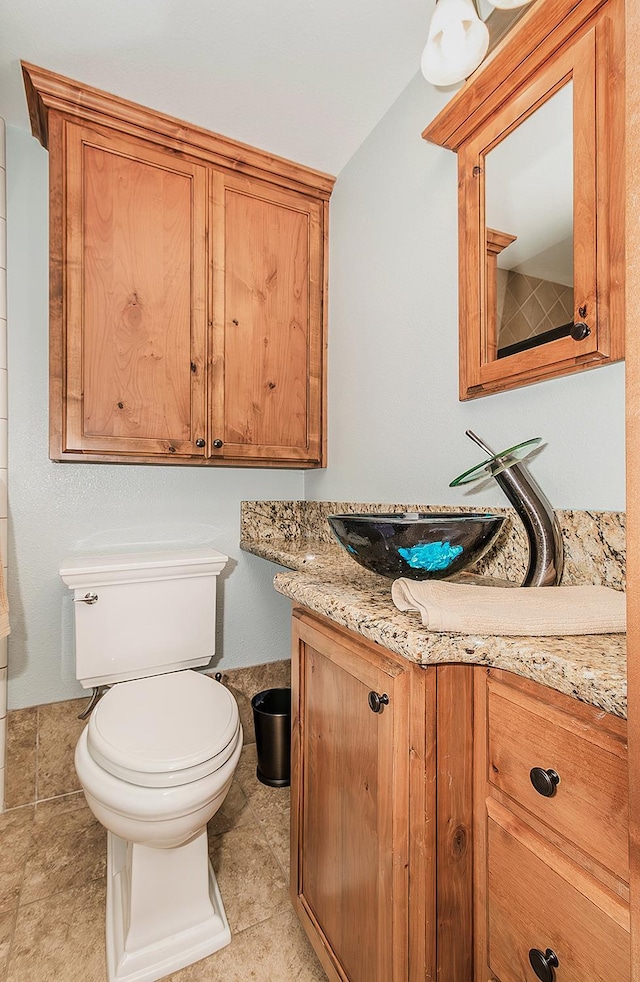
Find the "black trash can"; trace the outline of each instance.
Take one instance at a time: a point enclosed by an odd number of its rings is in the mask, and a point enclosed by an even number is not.
[[[285,787],[290,785],[291,692],[291,688],[271,688],[258,693],[252,698],[251,703],[253,711],[257,754],[257,777],[263,784],[273,787]]]

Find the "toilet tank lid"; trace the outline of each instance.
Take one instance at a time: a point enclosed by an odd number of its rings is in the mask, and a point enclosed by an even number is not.
[[[139,571],[147,577],[166,576],[168,569],[181,570],[184,574],[203,573],[215,574],[220,572],[229,560],[227,556],[210,547],[195,547],[190,549],[125,553],[70,557],[63,560],[60,569],[60,575],[70,588],[81,586],[84,577],[108,576],[122,572],[134,572]]]

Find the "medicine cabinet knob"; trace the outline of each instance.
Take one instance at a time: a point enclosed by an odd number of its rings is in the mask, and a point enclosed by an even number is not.
[[[381,713],[384,705],[389,705],[389,697],[387,693],[379,694],[372,690],[368,695],[368,701],[370,709],[375,713]]]
[[[553,950],[548,948],[544,953],[538,949],[533,948],[529,952],[529,960],[535,974],[541,982],[554,982],[555,976],[554,968],[559,966],[558,958]]]
[[[560,781],[560,777],[555,770],[551,769],[546,770],[540,767],[533,767],[530,772],[530,780],[536,792],[545,797],[552,797],[555,793],[556,788]]]
[[[221,449],[223,445],[223,441],[220,439],[215,439],[213,442],[213,447],[216,449]]]
[[[573,324],[570,331],[570,335],[574,341],[581,341],[586,339],[591,334],[591,330],[585,322],[579,321]]]
[[[197,438],[195,442],[196,447],[201,448],[205,447],[205,439],[201,438]]]

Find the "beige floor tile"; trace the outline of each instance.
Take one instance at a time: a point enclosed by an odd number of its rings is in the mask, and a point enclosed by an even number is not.
[[[36,808],[33,838],[24,873],[24,879],[20,900],[21,906],[87,883],[104,875],[106,867],[106,831],[97,821],[85,803],[83,794],[75,794],[70,796],[38,804]]]
[[[287,885],[281,869],[262,834],[259,824],[254,820],[249,824],[218,836],[210,836],[209,847],[211,859],[219,885],[230,926],[232,931],[241,931],[266,919],[289,904]]]
[[[17,909],[13,910],[0,913],[0,979],[4,979],[14,932],[15,923],[17,918]]]
[[[56,896],[54,904],[50,898],[19,908],[6,982],[106,982],[104,931],[105,899],[105,886],[103,880],[96,880],[84,887],[67,891]]]
[[[77,715],[87,704],[87,699],[77,699],[38,707],[38,737],[37,798],[41,800],[80,791],[80,784],[75,771],[74,762],[75,745],[86,723],[77,719]]]
[[[287,885],[290,881],[290,841],[288,814],[286,824],[282,821],[281,817],[276,815],[273,821],[261,818],[260,822],[264,835],[273,854],[280,867],[284,879]]]
[[[232,669],[227,672],[223,673],[223,681],[244,694],[250,699],[257,693],[265,689],[275,687],[290,687],[291,669],[290,659],[275,661],[261,665],[244,668]]]
[[[277,860],[286,879],[289,880],[289,865],[290,843],[289,835],[290,819],[290,788],[274,788],[261,784],[256,778],[256,757],[255,746],[244,747],[237,771],[237,780],[247,799],[251,810],[260,824],[264,835]]]
[[[13,909],[17,906],[26,863],[31,848],[35,806],[28,806],[0,814],[0,911],[4,912]]]
[[[242,788],[247,797],[252,793],[259,784],[256,776],[257,756],[255,744],[245,744],[242,750],[235,777]]]
[[[36,755],[37,733],[37,707],[10,711],[7,716],[7,755],[5,795],[5,808],[12,808],[34,802],[36,793]]]
[[[224,803],[208,824],[208,836],[219,834],[241,826],[253,821],[253,816],[245,794],[235,777]]]
[[[199,962],[170,976],[171,982],[322,982],[326,977],[293,911],[287,909],[253,927],[234,935],[230,946]]]

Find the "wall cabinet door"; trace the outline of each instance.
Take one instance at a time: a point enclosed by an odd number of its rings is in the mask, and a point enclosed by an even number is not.
[[[211,387],[211,451],[214,457],[253,460],[262,458],[320,463],[322,458],[322,425],[321,414],[323,339],[323,207],[321,201],[254,179],[214,171],[211,178],[213,187],[212,248],[213,345]]]
[[[52,154],[52,192],[60,191],[59,208],[52,211],[52,311],[56,323],[51,346],[52,457],[70,453],[190,457],[204,454],[206,430],[205,401],[207,266],[203,231],[206,225],[207,169],[138,140],[128,139],[109,131],[59,118],[55,126],[61,142],[60,154]]]
[[[399,982],[407,979],[408,962],[409,700],[410,667],[383,652],[375,658],[332,627],[294,613],[293,680],[292,867],[291,891],[296,909],[330,979],[354,982]]]

